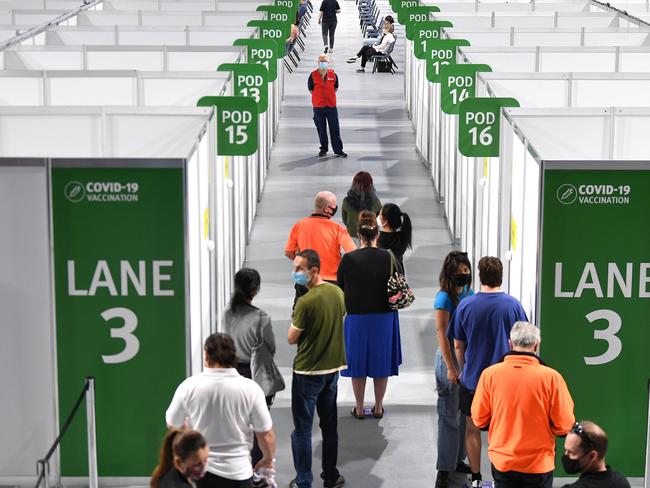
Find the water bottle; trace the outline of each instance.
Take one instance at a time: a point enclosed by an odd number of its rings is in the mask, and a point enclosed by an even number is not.
[[[269,488],[277,488],[277,485],[275,481],[275,470],[271,468],[261,468],[254,472],[253,479],[255,486],[263,486]]]

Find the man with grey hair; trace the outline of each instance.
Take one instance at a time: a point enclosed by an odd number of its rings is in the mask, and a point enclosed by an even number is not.
[[[509,344],[511,349],[500,362],[485,369],[480,377],[471,410],[473,423],[481,430],[488,430],[488,454],[492,464],[492,471],[496,488],[527,487],[552,488],[555,453],[555,436],[565,436],[571,429],[575,421],[573,410],[574,404],[565,382],[559,373],[545,365],[538,356],[540,333],[535,325],[521,321],[515,323],[510,332]]]
[[[345,227],[331,219],[337,213],[337,198],[331,191],[321,191],[314,198],[314,213],[298,221],[292,228],[285,247],[285,256],[293,261],[297,253],[306,249],[312,249],[317,252],[321,260],[320,275],[324,281],[336,284],[338,267],[341,260],[341,249],[345,252],[354,251],[356,247]],[[303,284],[295,283],[296,299],[307,293],[307,287]]]

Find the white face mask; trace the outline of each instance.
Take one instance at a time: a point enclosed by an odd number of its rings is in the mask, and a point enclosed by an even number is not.
[[[379,229],[380,229],[384,228],[382,226],[380,217],[378,215],[377,220],[377,225]]]

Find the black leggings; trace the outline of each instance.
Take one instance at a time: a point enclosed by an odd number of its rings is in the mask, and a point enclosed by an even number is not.
[[[361,56],[361,68],[365,68],[367,62],[371,57],[380,53],[377,51],[371,46],[363,46],[357,54],[357,56]]]
[[[331,22],[322,22],[321,25],[323,42],[324,46],[329,46],[332,50],[334,46],[335,32],[337,26],[337,22],[329,23]],[[329,44],[328,41],[328,34],[329,36]]]

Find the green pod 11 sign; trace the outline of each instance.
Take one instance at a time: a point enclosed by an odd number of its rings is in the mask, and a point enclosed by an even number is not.
[[[459,151],[466,157],[498,157],[500,140],[500,120],[502,107],[519,107],[518,101],[513,98],[469,98],[460,103],[458,131]]]
[[[440,12],[440,8],[433,6],[421,6],[415,7],[407,8],[397,12],[398,16],[398,22],[404,25],[411,24],[417,22],[424,22],[429,21],[432,13]]]
[[[472,98],[476,96],[476,76],[477,72],[492,72],[491,66],[484,64],[451,64],[441,67],[441,81],[440,85],[441,101],[441,107],[442,111],[448,114],[459,114],[461,102],[468,98]]]
[[[217,154],[229,156],[246,156],[254,154],[258,147],[258,121],[257,104],[253,98],[240,96],[205,96],[198,101],[197,106],[208,107],[214,106],[216,110],[217,126]]]
[[[93,167],[98,161],[53,160],[51,182],[54,279],[55,287],[59,420],[62,425],[79,395],[86,375],[96,378],[96,415],[99,475],[103,477],[148,477],[157,461],[156,452],[165,433],[164,413],[177,386],[186,376],[187,349],[186,344],[185,226],[183,161],[166,160],[165,167],[151,167],[152,160],[99,160],[112,167]],[[85,413],[82,409],[72,423],[60,446],[62,476],[83,477],[88,475]]]
[[[266,12],[267,16],[267,20],[271,21],[275,21],[282,22],[286,24],[291,25],[295,21],[295,17],[296,11],[291,8],[282,6],[261,5],[255,10]]]
[[[607,462],[628,477],[643,477],[646,466],[646,428],[648,421],[648,381],[650,377],[650,356],[647,351],[650,340],[650,227],[646,225],[650,206],[650,162],[624,164],[620,161],[560,161],[543,161],[543,185],[540,276],[541,282],[538,307],[542,341],[542,357],[562,374],[574,399],[576,419],[591,419],[608,433]],[[563,453],[563,441],[559,440],[557,458]]]
[[[273,41],[273,44],[269,44],[269,46],[275,46],[276,57],[281,58],[285,56],[286,52],[286,39],[290,36],[291,28],[291,24],[283,22],[267,20],[252,20],[248,22],[247,26],[252,27],[258,27],[259,31],[259,38],[266,40]]]
[[[453,27],[453,23],[446,21],[427,21],[425,22],[419,22],[406,25],[406,35],[409,40],[413,41],[414,45],[414,50],[415,56],[419,59],[425,59],[425,54],[427,51],[427,41],[442,39],[442,28]]]
[[[253,98],[257,104],[258,113],[265,113],[268,107],[268,72],[264,66],[250,63],[227,63],[219,66],[217,71],[228,71],[233,73],[234,90],[236,95]]]
[[[443,66],[457,63],[457,48],[460,46],[470,46],[469,41],[461,39],[444,39],[442,40],[430,40],[426,41],[426,47],[427,51],[425,60],[426,62],[426,73],[428,81],[432,83],[441,83],[440,71]]]
[[[271,82],[275,81],[277,77],[277,61],[278,59],[275,41],[264,39],[238,39],[232,44],[236,46],[245,46],[247,49],[247,59],[248,63],[259,64],[264,66],[268,72],[268,81]]]

